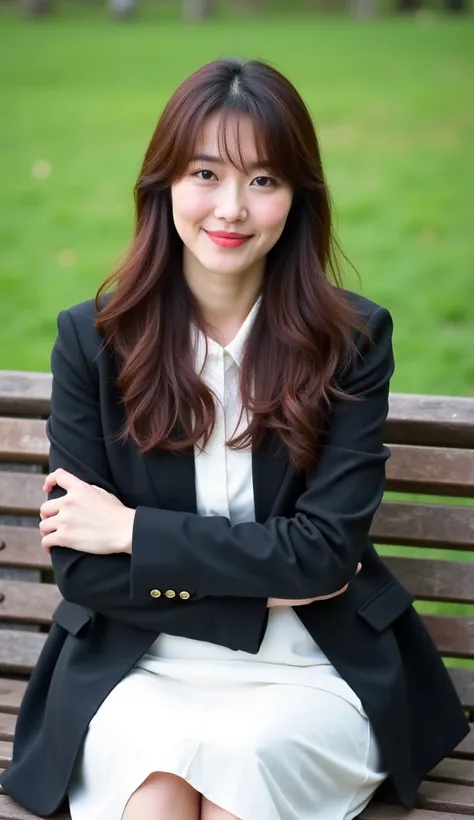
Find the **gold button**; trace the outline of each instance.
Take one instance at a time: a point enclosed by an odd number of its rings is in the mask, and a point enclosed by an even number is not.
[[[157,589],[151,589],[149,595],[154,598],[158,598],[161,597],[161,591]]]
[[[189,592],[187,591],[181,591],[179,594],[180,598],[184,600],[188,600],[191,597]]]
[[[165,592],[165,596],[168,598],[173,598],[176,596],[176,592],[173,590],[168,590]]]

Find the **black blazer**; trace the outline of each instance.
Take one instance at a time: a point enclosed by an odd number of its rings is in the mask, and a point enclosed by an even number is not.
[[[162,631],[257,654],[265,632],[268,597],[303,598],[328,594],[351,582],[345,595],[294,610],[336,669],[358,695],[374,728],[390,778],[403,804],[411,807],[419,781],[468,733],[468,724],[444,666],[412,604],[413,598],[392,576],[369,541],[369,527],[385,488],[385,463],[390,453],[383,443],[383,428],[388,408],[389,380],[393,371],[390,313],[357,294],[346,293],[372,331],[373,341],[357,331],[358,359],[341,383],[346,392],[364,397],[359,402],[338,400],[333,405],[316,468],[307,475],[295,472],[284,455],[277,453],[272,436],[266,436],[252,456],[256,521],[232,526],[226,517],[200,517],[196,513],[193,447],[179,455],[156,451],[142,457],[133,441],[122,445],[115,440],[124,419],[116,382],[117,362],[94,329],[95,307],[92,299],[59,314],[57,339],[52,352],[53,389],[51,415],[47,424],[51,470],[61,467],[117,495],[126,505],[137,509],[131,554],[96,556],[57,546],[51,551],[55,577],[64,599],[54,614],[52,628],[26,691],[18,719],[12,762],[1,781],[4,790],[33,812],[46,816],[54,812],[65,798],[73,765],[91,718],[106,697]],[[152,597],[154,589],[176,591],[175,597]],[[357,562],[362,561],[362,571],[354,578]],[[56,487],[51,498],[65,493]]]

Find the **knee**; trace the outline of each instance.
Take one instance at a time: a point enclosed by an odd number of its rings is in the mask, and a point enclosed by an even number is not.
[[[129,798],[121,820],[146,820],[160,816],[165,816],[171,820],[186,818],[186,820],[198,820],[201,795],[189,784],[183,779],[173,774],[162,772],[153,772],[142,782]]]
[[[193,791],[191,786],[184,780],[176,775],[165,772],[152,772],[139,786],[140,791],[159,794],[161,798],[174,794],[177,789]]]

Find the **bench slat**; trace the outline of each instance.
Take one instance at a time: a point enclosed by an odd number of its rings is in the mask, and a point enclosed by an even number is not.
[[[389,401],[389,413],[386,429],[386,440],[394,443],[446,447],[466,448],[470,449],[474,448],[474,402],[469,398],[444,396],[391,393]]]
[[[0,740],[0,766],[4,768],[8,766],[11,760],[13,744],[10,741]]]
[[[0,621],[11,621],[21,623],[50,624],[53,611],[61,601],[61,595],[56,585],[52,584],[16,581],[8,580],[0,578]]]
[[[387,489],[394,491],[413,493],[425,493],[443,495],[467,496],[474,497],[474,451],[466,449],[452,449],[437,447],[413,447],[398,445],[391,445],[392,456],[387,463]]]
[[[470,815],[474,814],[474,787],[435,782],[425,781],[420,785],[415,804],[417,808],[424,808],[430,810],[453,812]]]
[[[455,658],[474,658],[474,618],[430,614],[422,616],[423,620],[439,650],[443,656]]]
[[[401,805],[390,805],[374,801],[369,805],[359,817],[359,820],[465,820],[466,814],[448,813],[443,812],[431,811],[421,809],[415,809],[407,813],[407,812]]]
[[[393,557],[384,557],[384,562],[394,574],[397,579],[417,598],[430,601],[440,600],[445,602],[462,603],[474,603],[474,563],[415,558]]]
[[[37,474],[17,472],[0,471],[0,513],[14,515],[38,515],[40,506],[46,499],[46,495],[42,490],[45,476],[41,474]]]
[[[470,450],[391,445],[392,456],[387,465],[387,485],[390,490],[409,492],[443,493],[457,495],[474,495],[474,452]],[[45,430],[45,420],[35,419],[0,417],[0,461],[8,461],[20,463],[37,463],[43,465],[48,465],[49,445]]]
[[[468,668],[461,668],[447,667],[452,681],[458,695],[465,709],[470,710],[474,710],[474,669]]]
[[[0,740],[5,741],[13,741],[14,733],[16,724],[17,716],[14,714],[4,713],[0,712]]]
[[[474,761],[468,760],[446,758],[426,776],[426,779],[436,781],[463,785],[474,786]]]
[[[474,618],[449,616],[445,615],[424,615],[423,620],[438,648],[441,653],[446,656],[456,658],[474,658]]]
[[[17,713],[27,685],[26,681],[4,678],[0,678],[0,711],[8,713],[15,714]]]
[[[474,507],[433,504],[384,501],[376,512],[371,530],[371,537],[378,544],[400,545],[458,550],[474,550]]]
[[[49,442],[46,436],[45,428],[46,424],[44,420],[34,419],[20,419],[4,417],[0,417],[0,461],[8,461],[18,463],[33,463],[47,465],[49,453]]]
[[[4,794],[0,794],[0,820],[42,820],[38,816],[33,814],[16,803],[9,796]],[[54,815],[54,820],[71,820],[69,812],[62,812]],[[443,818],[439,818],[439,820],[446,820]]]
[[[0,632],[0,671],[3,675],[6,672],[17,675],[30,674],[33,668],[36,664],[40,653],[48,635],[35,632],[2,629]]]
[[[474,451],[465,449],[451,450],[446,448],[414,447],[398,445],[391,445],[392,456],[387,465],[387,486],[389,490],[414,493],[418,492],[460,496],[474,496]],[[45,421],[37,419],[20,419],[0,417],[0,461],[48,465],[49,443],[45,433]]]
[[[467,550],[474,547],[474,508],[462,507],[448,507],[440,505],[410,504],[394,502],[383,502],[376,515],[371,532],[372,539],[379,544],[436,547],[448,549]],[[51,569],[51,557],[40,548],[40,535],[37,527],[14,527],[0,524],[0,567],[16,567],[36,569]],[[389,563],[394,559],[384,558],[385,562]]]
[[[447,507],[443,505],[428,505],[384,501],[376,514],[371,534],[377,543],[419,545],[427,541],[426,546],[435,546],[467,549],[473,545],[474,507]],[[19,472],[0,471],[0,512],[4,514],[21,515],[38,515],[40,506],[47,499],[42,489],[45,475]],[[452,537],[448,526],[453,522]],[[435,525],[441,521],[438,531]]]
[[[38,528],[30,526],[19,527],[0,525],[0,567],[16,567],[42,570],[51,569],[51,556],[41,548],[41,536]]]
[[[466,448],[474,449],[474,403],[469,398],[445,396],[391,393],[389,401],[389,413],[386,429],[386,438],[388,442],[415,445]],[[0,370],[0,413],[22,415],[48,415],[50,411],[50,402],[52,383],[51,373]]]
[[[474,724],[470,723],[470,732],[466,737],[456,748],[451,754],[452,757],[468,759],[474,758]]]
[[[50,411],[50,405],[52,385],[52,373],[16,371],[8,371],[0,370],[0,414],[31,415],[48,415]]]

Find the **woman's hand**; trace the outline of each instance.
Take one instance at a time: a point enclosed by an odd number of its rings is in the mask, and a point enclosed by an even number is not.
[[[267,604],[267,608],[270,608],[280,606],[288,606],[293,607],[307,605],[317,601],[327,600],[343,594],[348,588],[349,584],[347,583],[344,587],[334,593],[323,596],[305,599],[297,599],[291,600],[287,599],[269,598]],[[362,565],[359,563],[356,570],[356,575],[360,572]]]
[[[125,507],[119,499],[101,488],[88,484],[65,470],[59,469],[47,476],[43,489],[48,494],[56,484],[66,490],[66,495],[45,502],[40,509],[41,521],[39,527],[42,537],[42,547],[49,553],[52,546],[62,546],[93,554],[107,554],[121,552],[131,552],[132,535],[135,510]]]

